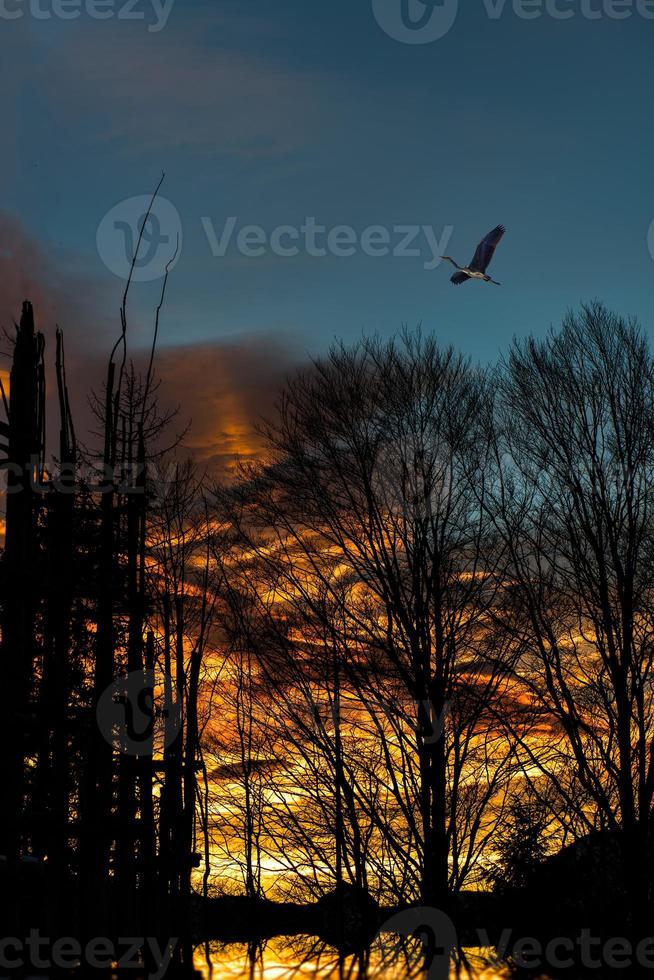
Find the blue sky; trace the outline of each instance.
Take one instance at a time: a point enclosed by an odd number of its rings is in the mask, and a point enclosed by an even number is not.
[[[557,0],[570,19],[520,17],[509,0],[498,18],[488,17],[489,0],[461,0],[452,30],[433,43],[404,44],[384,32],[373,12],[373,0],[221,0],[177,0],[163,29],[153,32],[150,0],[136,0],[145,20],[116,17],[125,0],[106,0],[114,16],[97,21],[83,9],[75,20],[36,19],[22,0],[4,0],[4,9],[22,9],[22,16],[1,24],[0,104],[7,133],[0,168],[3,214],[29,247],[13,256],[20,282],[58,282],[57,318],[76,317],[64,284],[74,281],[84,298],[87,338],[102,347],[108,312],[119,304],[123,281],[108,270],[97,251],[96,234],[104,215],[119,202],[150,192],[165,169],[163,193],[180,215],[184,241],[171,277],[161,337],[163,347],[232,343],[259,335],[303,353],[321,351],[333,337],[355,338],[363,329],[390,335],[404,323],[420,323],[481,361],[492,360],[514,334],[541,333],[582,300],[599,298],[654,330],[654,263],[646,242],[653,215],[651,98],[654,87],[654,21],[628,0],[618,0],[631,16],[616,20],[609,0]],[[428,253],[415,257],[266,255],[252,259],[231,248],[224,257],[213,257],[201,219],[208,219],[219,234],[228,216],[271,232],[280,225],[300,226],[309,215],[328,228],[347,224],[358,236],[369,226],[430,225],[437,235],[450,226],[449,254],[467,263],[479,238],[499,221],[509,229],[491,268],[503,289],[476,283],[452,288],[447,265],[425,270]],[[133,344],[145,344],[159,281],[136,285],[133,294]],[[8,320],[16,294],[4,289],[2,318]],[[411,0],[414,14],[425,9],[419,0]],[[589,5],[602,15],[588,20]]]

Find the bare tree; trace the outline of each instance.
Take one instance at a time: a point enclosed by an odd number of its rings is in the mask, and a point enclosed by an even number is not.
[[[500,382],[495,414],[498,434],[495,490],[485,498],[508,559],[507,584],[519,613],[510,624],[513,639],[520,651],[519,675],[547,740],[520,740],[526,767],[549,776],[570,818],[620,833],[625,878],[635,925],[648,907],[650,835],[654,798],[652,671],[654,615],[654,367],[644,336],[635,323],[623,320],[597,303],[567,317],[559,334],[514,344]]]
[[[165,457],[158,468],[147,546],[149,592],[153,599],[150,620],[155,639],[155,654],[163,685],[162,708],[168,729],[162,751],[163,774],[159,808],[159,888],[162,914],[178,921],[188,910],[192,895],[192,871],[208,858],[206,847],[199,854],[197,813],[202,803],[197,777],[204,766],[200,739],[207,720],[202,715],[214,682],[210,679],[207,655],[214,643],[213,632],[217,595],[211,572],[208,517],[204,494],[204,476],[191,461]]]
[[[499,584],[490,568],[481,564],[486,517],[470,479],[484,480],[476,415],[484,393],[483,379],[451,350],[441,351],[432,339],[405,331],[400,341],[387,344],[368,338],[352,348],[336,347],[310,371],[290,381],[281,398],[278,418],[267,426],[268,465],[250,470],[232,497],[232,520],[242,547],[255,554],[275,585],[279,602],[297,606],[298,596],[315,620],[334,630],[334,609],[341,609],[350,639],[340,653],[350,663],[385,663],[413,708],[413,753],[407,771],[415,782],[415,796],[403,804],[408,814],[418,809],[410,843],[417,849],[421,898],[431,905],[447,904],[450,890],[459,886],[468,863],[458,839],[457,815],[464,790],[463,770],[484,741],[483,726],[491,720],[482,708],[496,693],[506,674],[497,650],[489,657],[490,610],[497,597]],[[480,767],[481,788],[467,829],[479,832],[483,812],[497,791],[484,765]],[[344,605],[343,579],[349,580]],[[332,613],[324,617],[325,599]]]

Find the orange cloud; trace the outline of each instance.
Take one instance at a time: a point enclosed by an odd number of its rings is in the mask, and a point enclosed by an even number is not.
[[[109,287],[90,278],[76,261],[34,241],[16,218],[0,211],[0,326],[7,332],[6,344],[0,344],[0,375],[4,381],[9,371],[13,322],[19,318],[23,300],[29,299],[34,307],[37,328],[45,333],[49,400],[49,445],[56,445],[58,415],[53,374],[56,324],[64,328],[68,379],[77,433],[85,442],[96,425],[89,412],[88,398],[91,388],[100,391],[105,376],[107,356],[117,334],[117,302]],[[179,429],[190,423],[184,447],[217,476],[228,474],[237,455],[250,459],[259,453],[262,443],[256,429],[258,420],[270,414],[285,378],[304,358],[289,335],[253,334],[188,346],[159,348],[154,369],[162,382],[160,398],[168,406],[179,405]],[[136,315],[128,328],[132,342],[143,344],[142,318]],[[128,351],[138,367],[144,369],[150,352],[142,347]]]
[[[302,358],[288,336],[251,335],[244,338],[164,350],[159,353],[157,360],[157,372],[162,381],[161,398],[168,403],[180,403],[180,421],[191,420],[185,445],[198,461],[204,464],[217,476],[226,476],[232,470],[237,456],[247,459],[255,458],[262,449],[261,437],[257,431],[258,420],[271,415],[286,376],[294,371]]]

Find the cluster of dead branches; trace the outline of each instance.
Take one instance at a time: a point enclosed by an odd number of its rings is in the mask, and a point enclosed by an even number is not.
[[[654,788],[651,664],[653,649],[654,366],[639,328],[595,305],[584,308],[543,341],[516,343],[501,367],[484,372],[417,331],[388,343],[368,337],[352,347],[336,346],[309,370],[288,381],[275,418],[265,426],[266,461],[243,469],[238,484],[216,490],[212,547],[225,607],[225,649],[234,682],[220,691],[222,715],[231,719],[213,735],[217,796],[231,799],[226,817],[213,825],[221,875],[228,865],[249,893],[270,892],[281,879],[292,895],[318,894],[346,883],[369,890],[385,902],[421,901],[442,908],[463,885],[478,879],[502,849],[517,802],[527,790],[546,815],[542,825],[553,846],[597,829],[621,834],[624,870],[634,909],[649,901],[648,859]]]

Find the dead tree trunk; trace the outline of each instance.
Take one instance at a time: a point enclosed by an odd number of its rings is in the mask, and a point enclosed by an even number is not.
[[[4,431],[8,439],[6,465],[8,469],[4,566],[4,601],[2,619],[2,645],[4,696],[4,709],[0,714],[0,783],[3,789],[3,802],[0,808],[0,853],[6,857],[9,874],[17,873],[17,863],[24,843],[21,830],[26,788],[26,759],[34,750],[35,720],[31,696],[35,655],[35,618],[37,605],[36,556],[39,500],[34,488],[42,472],[44,435],[43,416],[44,383],[42,334],[35,332],[32,305],[25,301],[16,335],[10,385],[8,426]]]
[[[40,701],[40,712],[42,720],[39,777],[38,809],[42,816],[40,822],[42,851],[47,854],[50,927],[55,935],[62,916],[68,913],[68,903],[60,901],[68,892],[70,882],[69,811],[73,780],[70,762],[71,734],[70,703],[72,683],[70,637],[74,590],[73,580],[76,442],[65,376],[63,334],[57,330],[56,374],[60,417],[59,474],[49,487],[46,535],[46,571],[47,593],[43,643],[43,684]]]
[[[105,398],[103,470],[100,482],[100,520],[99,563],[97,579],[97,624],[94,673],[86,773],[81,819],[82,834],[81,855],[83,917],[87,931],[93,932],[93,922],[105,923],[108,910],[107,893],[111,845],[113,798],[113,750],[95,722],[95,713],[100,699],[114,679],[115,630],[114,625],[115,565],[115,443],[114,408],[115,364],[112,358],[108,368]]]

